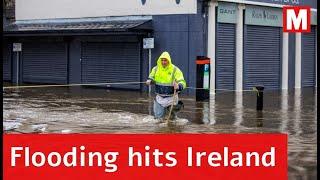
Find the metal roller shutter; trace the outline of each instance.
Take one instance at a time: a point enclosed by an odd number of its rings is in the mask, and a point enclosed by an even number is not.
[[[22,52],[22,59],[23,57],[22,64],[23,69],[22,75],[22,82],[35,83],[45,83],[66,84],[68,77],[67,68],[67,61],[66,44],[62,42],[58,43],[58,42],[40,42],[38,43],[23,43],[22,46],[23,47]]]
[[[256,85],[263,85],[267,89],[280,89],[280,85],[281,71],[280,73],[281,65],[281,28],[275,27],[257,26],[247,25],[245,30],[244,43],[244,89],[250,89]]]
[[[116,43],[94,42],[86,42],[82,44],[81,50],[82,74],[82,83],[93,83],[116,82],[140,82],[141,78],[140,67],[140,51],[138,43]],[[113,85],[109,87],[131,89],[140,89],[140,84],[123,84],[121,85]]]
[[[231,89],[231,90],[235,89],[235,34],[235,24],[221,23],[217,23],[217,39],[216,60],[216,85],[217,89]]]
[[[11,81],[11,71],[12,67],[11,60],[11,52],[10,54],[11,50],[9,44],[5,43],[3,45],[3,80],[6,81]]]
[[[315,27],[312,27],[310,33],[304,33],[302,36],[302,87],[314,87],[315,85],[315,59],[316,33]]]

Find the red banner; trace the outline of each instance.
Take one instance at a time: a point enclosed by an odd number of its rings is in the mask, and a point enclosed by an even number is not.
[[[96,180],[101,179],[139,179],[144,178],[156,180],[173,179],[193,180],[198,179],[268,179],[287,179],[287,135],[283,134],[62,134],[4,134],[4,159],[3,163],[5,180],[30,179],[34,180],[67,179],[87,180],[92,179]]]

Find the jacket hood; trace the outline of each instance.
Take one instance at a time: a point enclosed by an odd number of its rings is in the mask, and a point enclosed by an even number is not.
[[[165,52],[163,52],[160,56],[157,61],[157,65],[159,69],[159,67],[163,68],[161,63],[161,59],[164,58],[166,58],[167,59],[169,63],[167,67],[171,67],[172,65],[172,63],[170,55],[166,50]]]

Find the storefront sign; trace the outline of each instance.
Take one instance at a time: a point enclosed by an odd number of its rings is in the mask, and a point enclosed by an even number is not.
[[[282,27],[282,9],[278,8],[261,7],[257,6],[252,6],[248,5],[246,6],[245,17],[245,24],[251,25],[255,25],[268,26]]]
[[[138,15],[150,15],[173,14],[197,14],[197,0],[165,0],[167,1],[159,0],[116,0],[118,1],[110,0],[53,0],[16,0],[16,20],[50,19],[63,18],[79,18],[96,17],[115,16]]]
[[[313,8],[317,8],[317,0],[243,0],[246,1],[254,2],[265,3],[273,4],[286,5],[291,5],[298,6],[296,5],[303,6],[309,6]]]
[[[237,4],[230,3],[226,3],[220,2],[218,4],[218,12],[217,21],[221,23],[236,23],[237,11]]]

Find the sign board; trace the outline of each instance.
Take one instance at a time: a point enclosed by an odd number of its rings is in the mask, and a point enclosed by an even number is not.
[[[274,8],[257,6],[252,6],[248,5],[246,6],[245,15],[245,24],[252,25],[271,26],[278,27],[282,27],[282,9],[278,8]]]
[[[275,4],[284,5],[301,6],[310,6],[312,8],[317,8],[317,0],[243,0],[244,2],[242,3],[246,3],[247,1],[254,2],[262,3]]]
[[[115,0],[46,0],[16,0],[16,20],[54,19],[61,18],[80,18],[97,17],[116,16],[139,15],[185,14],[197,14],[197,0]]]
[[[218,4],[218,12],[217,21],[221,23],[234,23],[235,25],[237,18],[237,4],[232,3],[228,3],[220,2]]]
[[[143,41],[143,48],[146,49],[153,49],[154,47],[154,38],[144,38]]]
[[[13,52],[18,52],[22,51],[22,44],[20,43],[13,43]]]

